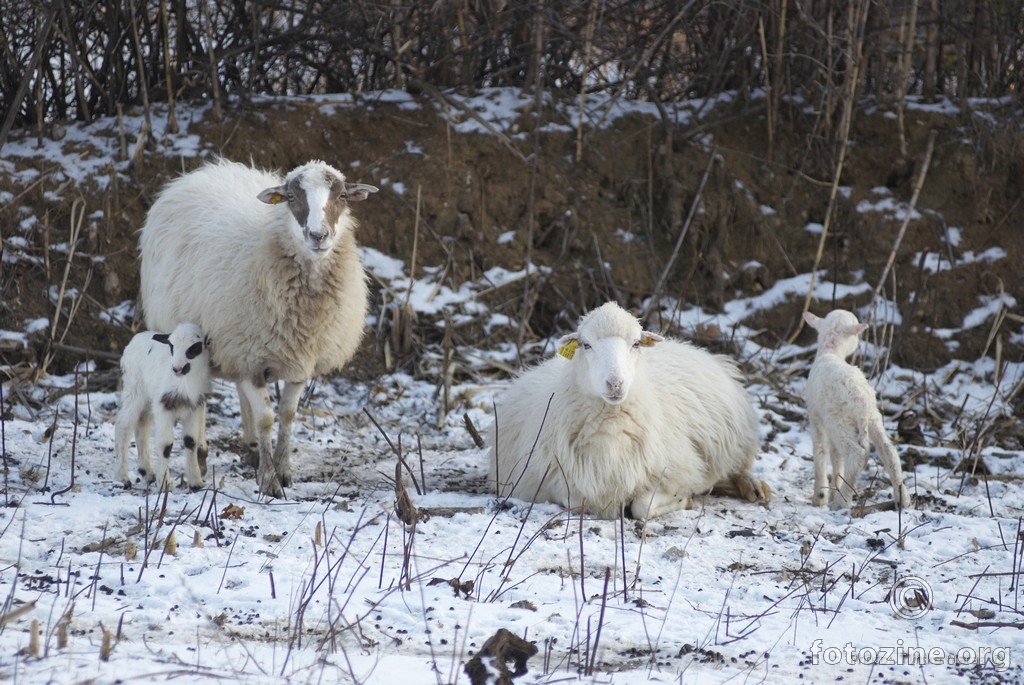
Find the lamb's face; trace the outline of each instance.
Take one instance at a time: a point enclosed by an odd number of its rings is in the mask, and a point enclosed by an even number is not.
[[[193,369],[192,364],[200,365],[196,368],[208,369],[209,363],[208,346],[204,336],[198,326],[190,323],[181,324],[169,335],[154,335],[154,340],[168,344],[171,358],[171,369],[174,376],[183,377],[189,374]]]
[[[307,248],[311,256],[317,258],[329,254],[344,231],[350,228],[348,203],[365,199],[369,193],[378,191],[374,186],[347,183],[343,174],[323,162],[310,162],[291,171],[287,176],[283,185],[266,189],[257,196],[262,201],[272,205],[286,202],[291,216],[291,227],[294,234]]]
[[[577,332],[563,337],[560,342],[562,356],[568,357],[573,364],[577,364],[576,372],[584,391],[588,391],[611,405],[618,405],[626,400],[637,373],[643,348],[651,346],[662,340],[661,336],[643,330],[634,317],[614,303],[606,303],[583,318]]]
[[[818,332],[818,352],[836,354],[845,359],[849,357],[856,351],[859,341],[859,335],[869,326],[864,323],[860,323],[854,314],[845,310],[834,310],[824,318],[820,318],[809,312],[804,313],[804,320]]]

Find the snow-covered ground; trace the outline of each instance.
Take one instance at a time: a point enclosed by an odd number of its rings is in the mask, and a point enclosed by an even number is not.
[[[180,484],[166,496],[120,486],[112,450],[117,394],[90,388],[90,364],[71,377],[46,377],[33,386],[3,389],[13,413],[0,424],[4,465],[0,524],[0,678],[12,683],[156,681],[468,683],[464,665],[500,627],[535,643],[538,650],[517,682],[1019,682],[1024,676],[1024,598],[1020,599],[1024,456],[993,441],[991,428],[1013,414],[1005,399],[1024,374],[1024,366],[983,360],[953,363],[930,374],[888,366],[873,378],[892,434],[899,413],[912,408],[921,415],[922,444],[900,446],[915,507],[908,511],[833,512],[810,505],[811,447],[800,399],[813,348],[757,346],[744,320],[788,297],[802,297],[811,283],[809,274],[780,282],[758,297],[731,301],[720,316],[670,302],[659,303],[679,331],[712,324],[734,334],[761,420],[763,446],[753,470],[775,493],[770,508],[710,495],[693,507],[646,523],[598,520],[567,513],[554,505],[499,501],[485,490],[486,459],[465,428],[464,415],[483,429],[503,383],[455,385],[443,415],[437,385],[395,373],[363,386],[335,377],[314,381],[295,426],[295,484],[284,501],[262,499],[239,455],[240,420],[234,388],[216,383],[209,413],[210,467],[206,489],[193,493]],[[488,283],[521,277],[519,272],[492,273],[455,291],[435,289],[429,275],[410,283],[401,261],[364,249],[368,270],[422,313],[443,305],[457,315],[486,316],[476,296]],[[402,477],[420,514],[414,527],[400,522],[393,510],[397,455],[407,464]],[[874,459],[857,484],[882,506],[892,490]],[[997,315],[992,303],[982,299],[964,327]],[[509,361],[507,351],[479,349],[473,355]],[[883,351],[864,343],[865,367]],[[37,411],[12,393],[49,403]],[[182,135],[178,152],[201,148]],[[183,473],[183,457],[174,455],[171,473]],[[898,319],[890,303],[877,321]],[[505,102],[488,119],[501,125]],[[963,459],[975,474],[953,471]],[[21,329],[2,333],[17,341]]]

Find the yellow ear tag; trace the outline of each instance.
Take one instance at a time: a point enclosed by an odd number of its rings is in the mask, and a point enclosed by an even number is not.
[[[279,193],[275,193],[271,199],[271,204],[278,204],[285,201],[285,196]]]
[[[642,336],[640,342],[641,346],[647,347],[651,347],[655,345],[657,341],[653,338],[649,336]]]
[[[558,354],[571,361],[579,344],[579,340],[572,340],[558,349]]]

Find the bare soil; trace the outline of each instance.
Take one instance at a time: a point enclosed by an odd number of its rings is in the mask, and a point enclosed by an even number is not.
[[[716,124],[703,130],[668,129],[658,120],[633,114],[586,136],[583,158],[577,161],[575,135],[543,132],[535,150],[531,116],[521,116],[522,138],[456,134],[430,103],[414,113],[385,104],[347,109],[294,102],[241,107],[218,120],[211,115],[181,124],[225,157],[285,170],[316,157],[342,168],[352,181],[378,184],[383,191],[355,207],[359,241],[410,264],[419,216],[416,268],[441,265],[454,288],[491,267],[521,268],[526,259],[552,268],[549,276],[500,288],[486,296],[491,308],[523,323],[521,334],[469,325],[456,329],[451,345],[487,346],[514,335],[522,341],[568,329],[580,313],[609,297],[633,307],[653,292],[704,178],[701,202],[663,291],[714,311],[736,295],[763,292],[778,280],[811,270],[819,239],[804,226],[825,220],[832,161],[822,146],[809,145],[802,121],[783,122],[769,161],[763,116],[723,113]],[[907,230],[884,291],[905,317],[891,338],[894,363],[929,372],[955,359],[995,355],[997,338],[1003,360],[1020,360],[1019,321],[1013,318],[957,332],[950,347],[934,329],[962,329],[965,315],[979,306],[979,297],[1007,292],[1021,299],[1023,134],[981,123],[980,117],[913,113],[908,116],[907,158],[901,157],[896,121],[880,112],[857,116],[842,182],[853,191],[841,200],[822,257],[825,280],[877,283],[893,248],[900,222],[880,214],[855,211],[858,201],[880,197],[873,189],[887,187],[898,200],[909,201],[931,129],[937,132],[934,154],[917,207],[923,216]],[[16,198],[0,208],[0,228],[6,245],[27,215],[37,217],[45,229],[29,233],[31,259],[2,260],[0,329],[23,330],[27,321],[55,316],[51,289],[63,283],[85,293],[77,312],[64,311],[54,340],[48,330],[33,335],[31,347],[0,346],[0,364],[16,368],[66,373],[85,356],[111,369],[132,331],[100,314],[137,295],[136,231],[163,183],[199,161],[166,156],[155,143],[141,163],[107,183],[68,187],[45,158],[11,160],[16,168],[43,171],[41,181],[0,174],[0,188]],[[422,351],[440,345],[443,333],[436,319],[403,320],[388,312],[347,374],[368,379],[385,369],[384,341],[392,337],[391,325],[410,326],[391,363],[416,373],[432,373]],[[775,345],[794,332],[803,303],[802,294],[748,320],[762,344]],[[65,281],[66,252],[53,249],[68,240],[76,197],[84,206],[83,237]],[[917,256],[924,252],[944,254],[955,267],[932,274],[923,269]],[[962,259],[997,245],[1008,257],[990,262]],[[711,344],[728,331],[671,331]],[[815,310],[864,305],[867,297],[812,305]],[[962,241],[951,249],[946,236],[950,227],[961,228]],[[711,132],[715,163],[698,138]],[[515,239],[500,244],[496,238],[514,229]],[[400,181],[403,194],[389,190]]]

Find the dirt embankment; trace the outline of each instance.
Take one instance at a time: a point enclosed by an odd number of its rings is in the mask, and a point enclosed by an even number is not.
[[[632,307],[654,291],[668,262],[674,262],[661,291],[714,310],[738,294],[764,291],[782,279],[811,271],[820,237],[806,226],[824,222],[829,198],[830,158],[795,121],[782,125],[770,163],[767,159],[763,120],[757,115],[727,118],[707,131],[667,130],[658,120],[633,114],[587,136],[581,160],[576,158],[576,136],[557,132],[520,138],[456,134],[430,105],[414,113],[386,105],[348,109],[295,103],[238,110],[218,122],[207,116],[188,127],[222,155],[268,167],[289,168],[311,158],[323,158],[344,170],[353,181],[375,183],[384,191],[356,207],[360,242],[410,264],[416,233],[417,266],[438,266],[453,288],[492,267],[520,268],[526,260],[551,268],[547,275],[499,288],[486,296],[491,308],[524,325],[518,330],[462,325],[445,341],[437,318],[406,321],[388,311],[351,373],[366,377],[385,368],[384,340],[394,342],[392,364],[427,373],[419,358],[433,346],[489,345],[512,338],[519,342],[565,329],[582,311],[610,297]],[[1010,335],[1020,322],[994,319],[954,334],[955,347],[935,335],[935,329],[960,329],[985,296],[1019,295],[1024,236],[1020,210],[1024,136],[979,123],[979,118],[920,113],[908,115],[907,156],[902,158],[894,120],[881,113],[858,116],[842,180],[850,193],[840,196],[820,265],[827,280],[877,284],[900,229],[899,217],[884,208],[910,199],[931,130],[937,131],[933,156],[917,207],[922,217],[910,223],[883,290],[905,317],[891,339],[894,362],[923,370],[938,368],[954,356],[970,360],[994,351],[1000,337],[1004,359],[1020,359],[1021,343]],[[154,146],[144,162],[100,189],[95,182],[73,189],[58,174],[19,182],[16,174],[0,174],[0,189],[15,198],[0,208],[5,243],[0,329],[23,330],[27,321],[53,317],[60,285],[85,296],[66,300],[55,341],[48,328],[35,334],[29,350],[0,347],[0,363],[31,368],[48,359],[48,372],[65,373],[89,351],[102,352],[110,367],[131,332],[101,313],[137,296],[138,274],[135,233],[161,184],[197,160],[165,156]],[[802,293],[749,320],[766,345],[786,339],[794,330],[803,299]],[[65,279],[66,249],[58,251],[83,208],[82,237]],[[53,166],[43,158],[11,162],[17,170]],[[971,259],[993,248],[1005,250],[1004,259]],[[868,293],[836,304],[854,308],[867,302]],[[390,325],[410,325],[409,335],[391,337]],[[711,162],[705,138],[710,131],[715,160]],[[674,248],[684,226],[687,232],[677,253]],[[862,202],[881,209],[857,211]],[[688,222],[697,195],[701,204]]]

